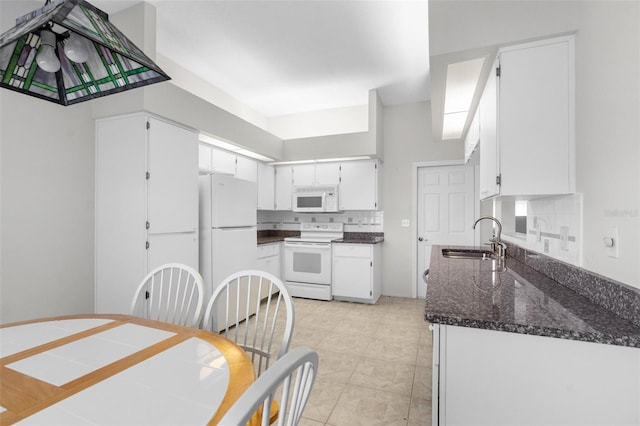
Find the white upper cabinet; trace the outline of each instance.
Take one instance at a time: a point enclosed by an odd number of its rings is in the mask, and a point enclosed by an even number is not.
[[[380,209],[379,196],[379,160],[363,160],[361,161],[349,161],[340,163],[340,175],[339,202],[340,210],[376,210]]]
[[[258,176],[257,162],[249,158],[241,156],[236,156],[236,170],[235,177],[253,182],[257,182]]]
[[[321,185],[338,185],[340,181],[340,164],[331,162],[332,163],[320,163],[316,164],[315,173],[316,180],[316,184]]]
[[[201,173],[208,173],[212,172],[213,168],[212,155],[212,146],[200,143],[198,146],[199,152],[198,157],[199,155],[199,169]]]
[[[329,162],[327,163],[301,164],[293,166],[293,184],[297,186],[300,185],[338,185],[340,176],[339,168],[340,164],[336,162]]]
[[[499,175],[497,127],[497,103],[498,91],[496,72],[498,68],[497,60],[494,64],[492,73],[490,74],[479,104],[479,123],[480,145],[480,198],[482,199],[497,195],[499,192],[499,187],[497,181]]]
[[[485,198],[495,195],[518,195],[529,196],[567,194],[575,191],[575,98],[574,40],[573,35],[502,48],[498,55],[498,76],[491,74],[480,103],[480,128],[481,160],[480,197]],[[495,94],[497,101],[495,108],[492,98]],[[495,89],[491,86],[497,81]],[[496,147],[494,155],[494,138]]]
[[[292,174],[292,166],[288,165],[284,165],[275,167],[275,210],[292,210],[292,185],[293,181]]]
[[[257,166],[258,176],[257,182],[258,198],[258,210],[275,210],[275,168],[273,166],[259,162]]]
[[[212,148],[212,172],[216,173],[232,175],[236,175],[236,155],[230,152],[220,149]]]
[[[197,177],[197,171],[194,166],[197,160],[197,136],[194,132],[164,121],[148,117],[148,167],[149,179],[147,179],[147,220],[149,224],[149,233],[158,233],[181,232],[187,230],[194,231],[198,230],[198,211],[194,208],[198,203]]]
[[[575,192],[574,173],[574,113],[574,37],[565,37],[506,48],[500,53],[499,124],[501,183],[500,195],[530,195],[563,194]]]

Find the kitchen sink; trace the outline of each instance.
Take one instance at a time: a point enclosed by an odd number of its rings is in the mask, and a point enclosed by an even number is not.
[[[442,255],[447,258],[456,259],[471,259],[492,260],[496,258],[493,252],[486,250],[460,249],[448,249],[444,248],[446,249],[442,249]]]

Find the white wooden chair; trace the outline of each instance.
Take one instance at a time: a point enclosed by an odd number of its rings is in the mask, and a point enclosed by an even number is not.
[[[207,305],[203,322],[204,329],[219,333],[238,344],[250,354],[258,377],[269,367],[272,357],[278,359],[288,351],[293,330],[294,320],[293,301],[282,281],[273,275],[266,272],[255,270],[245,270],[230,275],[215,289]]]
[[[166,322],[193,327],[198,327],[202,316],[202,310],[204,299],[204,283],[200,273],[185,264],[171,263],[160,266],[149,273],[142,281],[135,293],[130,309],[131,315]]]
[[[318,370],[319,358],[317,353],[306,347],[299,347],[292,350],[279,359],[247,389],[227,412],[218,424],[222,426],[235,426],[246,425],[250,418],[255,425],[259,419],[260,425],[267,426],[277,416],[277,425],[298,425],[310,394]],[[274,407],[279,410],[276,415],[272,411]],[[278,404],[271,404],[275,397]],[[257,420],[255,416],[260,416]]]

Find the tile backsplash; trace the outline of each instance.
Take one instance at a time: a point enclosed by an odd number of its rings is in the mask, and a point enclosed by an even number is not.
[[[344,232],[384,232],[383,225],[383,211],[345,211],[337,213],[302,213],[287,211],[258,211],[257,217],[258,225],[258,230],[276,229],[279,230],[298,230],[301,222],[316,222],[321,223],[340,222],[344,223]]]
[[[582,228],[583,224],[582,211],[582,194],[571,194],[568,195],[534,199],[527,201],[527,230],[526,237],[522,236],[504,235],[503,239],[507,241],[525,248],[580,267],[582,263],[582,241],[583,235]]]

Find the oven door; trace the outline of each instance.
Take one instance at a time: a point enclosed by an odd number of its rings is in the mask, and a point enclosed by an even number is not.
[[[285,242],[284,277],[286,281],[316,284],[331,285],[331,243],[319,242]]]

